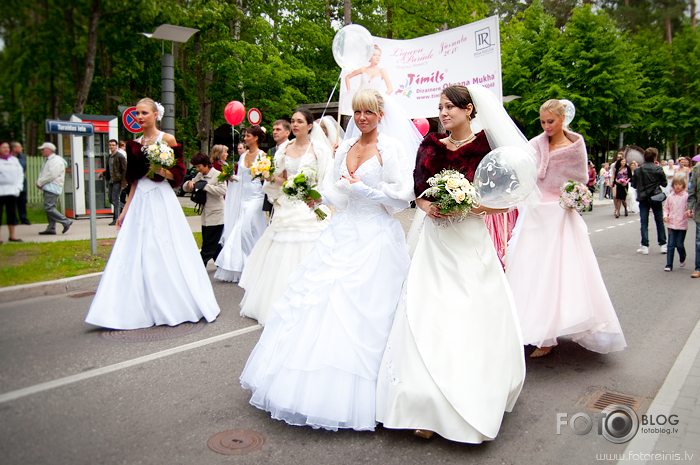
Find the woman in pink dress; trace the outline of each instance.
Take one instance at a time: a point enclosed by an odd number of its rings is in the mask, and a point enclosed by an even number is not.
[[[588,183],[587,156],[584,139],[581,135],[563,129],[564,107],[558,100],[552,99],[544,103],[540,110],[541,124],[545,132],[530,141],[536,152],[538,175],[537,185],[542,194],[541,204],[529,209],[522,216],[513,236],[518,245],[512,248],[507,274],[518,312],[524,343],[537,346],[531,357],[546,356],[557,343],[557,337],[568,336],[587,349],[601,353],[623,350],[626,344],[619,322],[606,288],[589,238],[586,224],[576,211],[562,208],[559,204],[561,186],[569,180]]]

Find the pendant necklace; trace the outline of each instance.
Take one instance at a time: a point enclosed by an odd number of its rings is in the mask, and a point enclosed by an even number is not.
[[[142,140],[141,144],[144,145],[146,145],[155,135],[156,134],[149,136],[151,137],[145,138],[145,134],[143,135],[142,136]]]
[[[463,145],[475,138],[475,136],[473,132],[469,137],[463,140],[456,140],[452,137],[451,133],[448,137],[448,140],[452,143],[458,148]]]

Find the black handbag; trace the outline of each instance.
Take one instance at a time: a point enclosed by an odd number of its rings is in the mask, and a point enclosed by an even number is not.
[[[203,207],[206,203],[207,198],[207,194],[204,188],[208,183],[206,180],[201,180],[194,183],[194,189],[192,193],[190,198],[195,204],[195,212],[201,215]]]
[[[666,195],[662,190],[660,186],[657,186],[657,187],[652,195],[651,194],[650,200],[653,201],[658,202],[662,202],[666,200]]]

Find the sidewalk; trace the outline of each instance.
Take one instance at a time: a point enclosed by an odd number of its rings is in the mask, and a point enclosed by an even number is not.
[[[39,235],[39,232],[44,231],[47,226],[46,222],[42,224],[22,225],[16,226],[16,236],[26,242],[33,242],[35,243],[65,241],[86,240],[90,240],[90,222],[89,217],[82,217],[76,220],[72,219],[73,223],[67,233],[62,235],[62,225],[56,224],[56,235]],[[115,226],[108,226],[112,221],[112,216],[108,217],[98,217],[96,221],[97,225],[97,239],[103,239],[116,238],[117,231]],[[201,216],[190,216],[186,218],[193,232],[201,232]],[[181,205],[192,208],[194,206],[189,197],[177,197]],[[7,241],[8,237],[8,231],[5,226],[0,229],[0,237],[3,241]]]
[[[646,413],[647,418],[655,419],[655,426],[640,424],[637,434],[628,444],[624,454],[625,459],[618,461],[618,465],[662,464],[700,464],[700,322],[699,320],[667,376],[665,381]],[[659,431],[652,434],[643,432],[644,428]],[[677,424],[670,423],[671,417],[673,422],[677,420]],[[664,417],[666,424],[661,424]]]

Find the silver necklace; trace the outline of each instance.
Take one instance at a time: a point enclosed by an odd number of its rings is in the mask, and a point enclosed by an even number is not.
[[[452,143],[458,148],[463,145],[472,140],[472,139],[476,136],[472,133],[469,137],[463,140],[456,140],[450,135],[448,136],[448,140]]]
[[[144,145],[150,141],[154,136],[155,138],[155,134],[147,138],[145,138],[145,134],[143,135],[142,136],[142,145]]]

